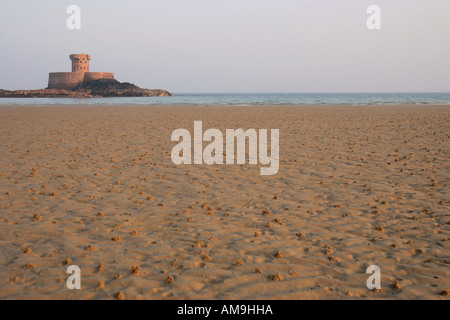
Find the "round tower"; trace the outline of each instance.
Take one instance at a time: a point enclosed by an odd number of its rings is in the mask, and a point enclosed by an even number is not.
[[[83,73],[90,72],[89,65],[89,61],[91,58],[91,56],[87,54],[73,54],[69,56],[72,62],[72,72]]]
[[[72,72],[54,72],[49,74],[49,80],[48,89],[60,89],[71,90],[80,85],[87,82],[102,79],[114,79],[114,73],[98,72],[90,72],[89,62],[91,58],[91,56],[87,54],[73,54],[69,56],[72,62]]]

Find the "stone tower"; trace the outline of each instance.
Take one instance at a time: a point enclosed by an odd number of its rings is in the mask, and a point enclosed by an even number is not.
[[[53,72],[49,74],[49,78],[48,89],[62,89],[71,90],[76,87],[84,83],[95,80],[104,79],[114,79],[114,74],[105,72],[90,72],[89,62],[92,57],[88,54],[72,54],[69,56],[72,62],[72,72]]]
[[[89,66],[89,62],[91,58],[91,56],[87,54],[72,54],[71,53],[70,58],[72,62],[72,72],[81,72],[85,73],[86,72],[90,72]]]

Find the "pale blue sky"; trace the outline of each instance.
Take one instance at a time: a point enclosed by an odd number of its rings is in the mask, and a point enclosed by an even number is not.
[[[92,55],[91,71],[115,72],[118,81],[131,82],[146,88],[160,88],[175,92],[409,92],[450,91],[450,0],[193,0],[16,0],[0,2],[0,89],[33,89],[47,87],[48,72],[70,71],[69,53],[88,53]],[[72,4],[80,5],[82,12],[82,30],[71,30],[66,29],[66,8]],[[382,29],[378,31],[367,30],[367,7],[372,4],[380,5],[382,12]]]

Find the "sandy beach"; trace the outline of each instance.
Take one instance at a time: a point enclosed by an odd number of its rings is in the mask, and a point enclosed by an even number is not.
[[[450,107],[430,106],[264,106],[259,107],[103,106],[0,106],[0,299],[360,299],[450,299]],[[173,165],[170,154],[176,143],[171,142],[171,133],[178,128],[192,129],[195,120],[202,120],[204,128],[231,129],[280,129],[280,169],[275,176],[260,176],[259,165]],[[366,288],[366,268],[377,264],[381,269],[382,290],[371,291]],[[68,290],[66,269],[70,264],[81,267],[82,290]]]

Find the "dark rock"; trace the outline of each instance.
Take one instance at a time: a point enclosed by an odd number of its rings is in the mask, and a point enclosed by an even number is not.
[[[40,89],[38,90],[18,90],[14,91],[0,90],[0,98],[89,98],[93,96],[85,92],[53,89]]]
[[[73,89],[73,91],[80,91],[87,92],[94,96],[109,97],[137,97],[172,96],[171,93],[164,90],[158,90],[143,89],[133,84],[125,82],[126,83],[122,83],[114,79],[100,79],[98,80],[90,81],[82,84]]]
[[[82,98],[105,97],[163,97],[174,96],[170,92],[158,89],[154,90],[138,88],[139,87],[129,83],[121,83],[114,79],[101,79],[88,82],[78,86],[72,90],[56,89],[23,90],[11,91],[0,89],[0,98],[59,98],[63,97],[72,98]]]

